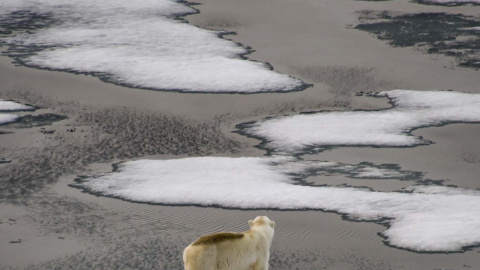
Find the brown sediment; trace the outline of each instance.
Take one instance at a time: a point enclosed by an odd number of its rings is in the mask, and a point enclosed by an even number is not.
[[[203,236],[198,239],[192,243],[193,246],[202,245],[211,245],[230,240],[238,240],[244,237],[243,233],[222,232],[218,233],[216,233],[208,235]]]

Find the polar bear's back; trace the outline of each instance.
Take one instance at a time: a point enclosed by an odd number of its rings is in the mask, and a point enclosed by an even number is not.
[[[193,246],[202,245],[213,245],[218,244],[225,241],[233,240],[240,240],[245,237],[245,234],[243,233],[223,232],[219,232],[221,233],[216,233],[203,236],[196,240],[196,241],[192,243]]]

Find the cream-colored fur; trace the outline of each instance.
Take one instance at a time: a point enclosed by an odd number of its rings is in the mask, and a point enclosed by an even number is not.
[[[184,250],[183,257],[185,270],[268,270],[269,255],[269,251],[274,232],[274,227],[275,223],[265,216],[259,216],[252,220],[247,221],[251,229],[242,233],[220,233],[203,236],[191,244]]]

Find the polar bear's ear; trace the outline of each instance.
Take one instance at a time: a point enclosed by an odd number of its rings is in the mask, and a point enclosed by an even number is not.
[[[275,222],[274,221],[270,221],[269,223],[272,228],[274,228],[275,224]]]
[[[254,223],[254,221],[253,220],[249,220],[248,223],[251,229],[252,227],[253,229]]]

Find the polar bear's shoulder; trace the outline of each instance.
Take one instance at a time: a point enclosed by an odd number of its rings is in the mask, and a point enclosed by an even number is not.
[[[193,241],[192,246],[205,245],[213,245],[229,240],[238,240],[242,239],[245,235],[244,233],[223,232],[222,232],[218,233],[216,233],[208,235],[203,236],[198,239],[194,242]]]

